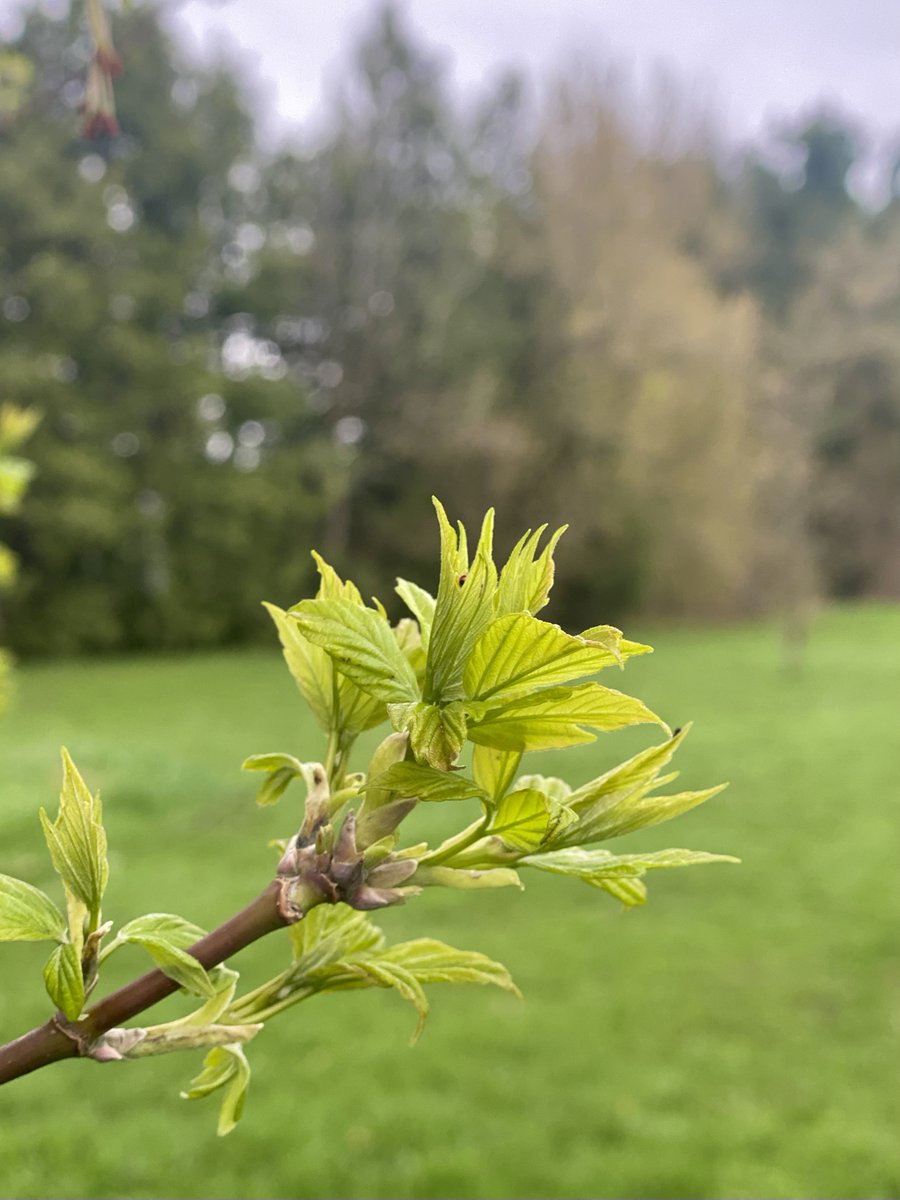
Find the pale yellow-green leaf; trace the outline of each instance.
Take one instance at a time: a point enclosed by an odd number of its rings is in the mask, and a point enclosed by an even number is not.
[[[223,1137],[233,1130],[242,1115],[250,1080],[250,1066],[239,1044],[213,1047],[206,1057],[201,1072],[181,1094],[184,1099],[200,1099],[220,1089],[225,1088],[218,1121],[218,1134]]]
[[[672,738],[635,756],[572,792],[567,801],[580,818],[576,824],[558,831],[553,840],[553,848],[580,845],[616,837],[669,820],[686,812],[718,794],[725,785],[699,790],[666,795],[658,795],[655,790],[677,779],[677,772],[661,776],[660,771],[668,763],[687,731],[687,727]]]
[[[290,614],[297,622],[304,637],[327,652],[340,673],[346,676],[364,692],[386,703],[407,703],[417,701],[419,694],[415,673],[398,645],[390,626],[380,613],[346,600],[307,600],[292,608]]]
[[[656,852],[621,855],[614,855],[603,849],[586,850],[578,848],[569,848],[525,857],[521,861],[521,866],[530,866],[552,873],[573,876],[592,886],[607,891],[626,904],[642,904],[646,895],[643,885],[633,886],[649,870],[675,868],[719,862],[735,863],[739,860],[731,856],[679,849],[669,849]]]
[[[546,605],[553,583],[555,570],[553,556],[557,543],[568,526],[557,529],[541,553],[535,557],[539,543],[547,527],[543,525],[533,532],[529,531],[523,535],[510,554],[500,573],[495,603],[495,615],[526,611],[535,614]]]
[[[502,838],[507,845],[527,853],[532,853],[541,847],[553,834],[556,829],[576,819],[571,810],[535,788],[525,788],[509,793],[501,799],[491,819],[488,833]]]
[[[44,967],[43,975],[46,990],[56,1007],[71,1021],[77,1020],[84,1004],[84,986],[79,948],[74,943],[68,942],[56,946]]]
[[[424,802],[461,800],[484,795],[479,785],[459,772],[448,772],[411,762],[397,762],[371,781],[368,787],[387,791],[401,798],[415,798]]]
[[[108,877],[107,846],[99,797],[91,796],[67,751],[63,748],[63,782],[57,819],[52,823],[42,808],[40,815],[52,861],[68,893],[94,914],[98,913]],[[80,930],[72,930],[73,940],[80,936]]]
[[[521,752],[497,750],[485,745],[475,745],[473,752],[473,774],[476,781],[488,795],[492,803],[496,803],[510,787],[521,762]]]
[[[379,951],[384,945],[384,934],[365,914],[341,903],[333,905],[320,905],[312,909],[299,921],[288,928],[298,972],[302,975],[351,955]]]
[[[487,712],[479,719],[469,718],[468,735],[471,741],[498,749],[518,752],[563,747],[593,741],[595,736],[590,730],[610,731],[645,722],[664,724],[638,699],[595,683],[588,683],[569,688],[550,688],[508,702]]]
[[[174,914],[152,913],[135,919],[125,924],[105,948],[101,957],[105,959],[121,945],[130,943],[138,945],[146,950],[159,968],[188,992],[213,999],[218,991],[206,969],[185,949],[204,937],[204,930]]]
[[[270,753],[251,756],[244,761],[241,769],[249,771],[267,771],[267,777],[259,787],[256,797],[256,802],[260,807],[274,804],[278,801],[292,781],[296,778],[304,776],[303,764],[293,756],[285,753]]]
[[[291,674],[319,724],[326,731],[330,730],[333,717],[333,668],[330,658],[324,650],[311,644],[301,633],[296,623],[282,609],[266,602],[265,607],[275,623],[281,643],[284,657]]]
[[[51,940],[62,942],[66,939],[66,920],[53,903],[42,891],[23,881],[4,875],[0,875],[0,941],[28,941]]]
[[[493,509],[486,514],[472,564],[468,563],[464,528],[460,525],[458,534],[451,526],[441,505],[435,500],[441,536],[441,569],[425,672],[424,699],[432,703],[459,700],[464,696],[463,681],[464,667],[474,644],[494,615],[494,603],[497,585],[497,571],[492,559]]]
[[[411,881],[415,885],[426,887],[437,886],[461,890],[482,890],[513,886],[521,889],[523,885],[518,874],[513,868],[497,867],[482,869],[461,869],[439,865],[422,865],[417,870]]]
[[[390,706],[389,711],[393,725],[398,730],[408,733],[410,746],[417,761],[447,772],[456,764],[466,739],[466,720],[464,706],[459,701],[443,705],[420,702],[415,704]]]
[[[499,704],[528,694],[536,689],[567,683],[595,674],[607,666],[620,664],[627,655],[622,652],[621,632],[606,626],[595,641],[569,635],[558,626],[538,619],[526,612],[506,615],[491,623],[474,645],[465,667],[464,684],[467,697],[492,704]]]
[[[427,654],[434,615],[436,602],[434,597],[424,589],[406,579],[398,579],[395,591],[412,613],[418,623],[423,648]]]

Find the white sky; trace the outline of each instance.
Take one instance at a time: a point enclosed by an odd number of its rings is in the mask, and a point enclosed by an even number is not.
[[[575,52],[624,62],[638,79],[649,78],[660,62],[673,67],[713,109],[724,131],[738,142],[763,136],[779,122],[823,100],[860,119],[872,136],[872,149],[879,158],[900,146],[900,0],[401,0],[400,7],[428,47],[441,53],[459,92],[472,94],[504,64],[524,66],[533,80],[545,77]],[[378,7],[378,0],[163,0],[179,38],[194,52],[206,56],[222,49],[245,66],[269,138],[314,126],[327,88],[339,75],[340,63]],[[24,0],[0,0],[0,32],[12,32]],[[40,0],[48,10],[59,10],[67,0]]]
[[[400,6],[423,39],[442,54],[459,89],[473,90],[505,63],[522,64],[536,77],[558,66],[572,50],[613,57],[629,65],[640,79],[662,61],[672,65],[712,103],[725,129],[738,139],[762,135],[778,119],[825,99],[864,120],[881,149],[900,141],[900,0],[406,0]],[[273,133],[314,122],[327,83],[338,75],[341,59],[378,6],[374,0],[183,0],[173,8],[175,28],[195,48],[205,53],[223,42],[250,66],[258,98],[270,113]]]

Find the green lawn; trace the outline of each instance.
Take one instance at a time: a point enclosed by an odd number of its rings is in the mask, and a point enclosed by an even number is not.
[[[651,875],[649,906],[624,915],[609,898],[574,881],[537,877],[524,892],[430,893],[378,918],[392,938],[429,933],[504,960],[525,992],[525,1003],[485,989],[432,989],[433,1013],[419,1046],[408,1047],[415,1016],[393,993],[369,992],[314,999],[274,1023],[249,1048],[255,1076],[244,1120],[231,1138],[215,1138],[216,1100],[187,1105],[176,1097],[200,1056],[102,1066],[68,1061],[0,1091],[0,1195],[12,1197],[898,1197],[900,1191],[900,610],[868,608],[829,613],[818,621],[802,676],[781,672],[776,634],[764,627],[707,632],[627,630],[656,642],[657,654],[629,664],[622,682],[675,725],[696,721],[679,763],[688,787],[731,779],[727,794],[678,821],[623,841],[622,848],[681,846],[739,854],[744,863]],[[112,850],[107,914],[120,922],[149,909],[174,911],[211,926],[259,889],[271,864],[267,839],[289,831],[297,816],[289,797],[275,810],[254,808],[254,780],[237,770],[248,753],[284,749],[312,758],[322,750],[274,646],[271,652],[30,667],[21,671],[16,707],[0,724],[0,870],[54,889],[35,810],[56,804],[59,743],[67,743],[90,784],[101,788]],[[0,949],[0,1036],[7,1039],[47,1016],[39,975],[44,948],[26,945]],[[585,779],[653,738],[628,731],[565,755],[534,756],[534,769]],[[252,980],[287,954],[279,935],[239,959]],[[138,952],[122,951],[121,972],[143,969]]]

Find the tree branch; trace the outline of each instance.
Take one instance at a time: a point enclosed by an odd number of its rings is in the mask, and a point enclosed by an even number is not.
[[[87,1056],[94,1041],[103,1034],[142,1013],[178,989],[179,984],[156,968],[100,1000],[76,1022],[69,1022],[59,1012],[45,1024],[0,1048],[0,1085],[57,1061],[72,1057]],[[216,966],[267,934],[290,923],[280,907],[283,881],[275,879],[250,904],[192,946],[188,950],[206,969]]]

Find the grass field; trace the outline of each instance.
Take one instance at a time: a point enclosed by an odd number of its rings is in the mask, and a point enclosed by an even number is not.
[[[621,682],[675,725],[696,721],[680,762],[686,786],[732,781],[726,795],[678,821],[624,841],[621,848],[678,846],[736,853],[744,863],[651,875],[649,906],[624,915],[608,897],[573,881],[536,878],[525,892],[431,893],[378,919],[392,938],[428,933],[502,959],[525,992],[525,1003],[482,989],[432,988],[433,1013],[419,1046],[409,1049],[414,1013],[391,993],[371,992],[315,999],[274,1023],[250,1048],[254,1079],[244,1121],[225,1141],[215,1137],[215,1100],[186,1105],[176,1095],[199,1061],[183,1056],[132,1064],[63,1063],[0,1091],[0,1194],[6,1197],[898,1197],[900,1180],[900,610],[866,608],[828,613],[817,623],[803,674],[783,675],[774,631],[761,627],[702,632],[627,630],[656,643],[656,655],[630,664]],[[297,822],[289,800],[273,811],[254,808],[254,780],[237,769],[247,753],[284,749],[315,758],[321,748],[274,646],[272,652],[29,667],[21,672],[17,704],[0,725],[0,870],[54,889],[35,810],[56,804],[59,743],[67,743],[90,784],[102,790],[113,867],[106,914],[121,922],[146,910],[169,910],[211,926],[259,890],[271,863],[265,843]],[[0,1041],[48,1015],[39,980],[42,946],[0,947]],[[560,756],[535,756],[534,769],[585,779],[654,738],[630,731]],[[239,961],[251,980],[287,955],[281,935],[255,947]],[[122,951],[121,971],[144,969],[138,952]]]

